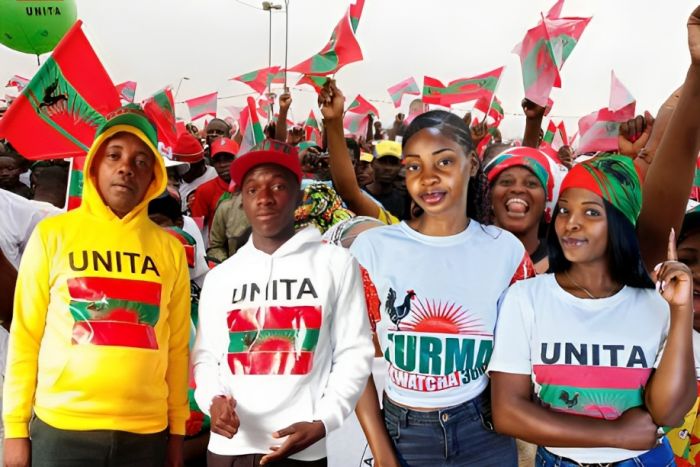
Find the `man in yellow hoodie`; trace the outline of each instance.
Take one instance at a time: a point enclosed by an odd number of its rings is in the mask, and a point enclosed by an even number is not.
[[[83,204],[76,210],[42,221],[31,236],[19,268],[3,398],[5,431],[5,465],[14,466],[139,466],[180,465],[185,422],[189,414],[187,396],[190,289],[187,263],[181,243],[148,219],[147,204],[165,190],[167,183],[166,169],[157,149],[156,129],[136,105],[116,110],[98,130],[84,167]]]

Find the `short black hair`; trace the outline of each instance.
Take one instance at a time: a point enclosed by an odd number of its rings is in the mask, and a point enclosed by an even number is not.
[[[51,165],[49,166],[38,167],[32,170],[33,177],[35,185],[43,185],[50,188],[54,188],[65,189],[68,182],[69,171],[67,166],[57,165]]]
[[[627,286],[639,288],[654,288],[654,284],[645,268],[641,255],[635,227],[624,214],[603,198],[607,218],[608,230],[607,234],[608,244],[607,248],[610,272],[613,279]],[[572,263],[566,259],[560,244],[555,228],[555,223],[559,210],[558,202],[554,211],[547,238],[549,262],[549,273],[555,273],[564,272],[570,269]]]
[[[183,217],[182,215],[180,203],[172,196],[167,193],[166,194],[158,198],[151,200],[148,205],[148,215],[157,214],[161,214],[167,217],[175,224]]]
[[[445,137],[452,140],[461,146],[467,156],[475,149],[469,128],[463,120],[455,114],[441,110],[434,110],[418,115],[405,130],[402,141],[402,150],[410,138],[420,131],[427,128],[435,128]],[[474,154],[473,156],[478,164],[478,169],[475,175],[469,181],[467,197],[467,216],[483,224],[490,224],[490,207],[489,184],[482,167],[478,160],[478,156]]]
[[[355,139],[346,137],[345,139],[346,145],[349,151],[352,158],[355,162],[359,162],[361,149],[359,145]]]

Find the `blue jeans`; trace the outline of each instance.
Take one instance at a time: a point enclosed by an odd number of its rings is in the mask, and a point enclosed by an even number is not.
[[[489,400],[483,395],[457,406],[429,412],[415,411],[394,404],[384,395],[383,410],[386,428],[395,445],[399,460],[403,466],[448,467],[471,466],[517,467],[517,452],[514,439],[494,432],[491,420],[491,412]]]
[[[608,464],[602,463],[598,465],[608,465],[611,467],[670,467],[676,465],[671,447],[668,439],[664,437],[661,445],[637,457],[632,458]],[[580,465],[579,463],[553,454],[540,446],[537,451],[535,467],[576,467]]]

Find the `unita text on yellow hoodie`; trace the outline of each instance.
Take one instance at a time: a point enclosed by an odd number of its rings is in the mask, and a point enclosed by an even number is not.
[[[185,434],[185,422],[189,415],[187,393],[190,290],[188,269],[182,244],[148,219],[147,203],[162,193],[167,185],[165,166],[153,143],[154,138],[131,125],[117,124],[99,133],[88,154],[84,169],[83,202],[77,209],[41,222],[31,236],[18,272],[3,399],[3,418],[7,438],[27,438],[32,410],[39,419],[56,428],[67,430],[118,430],[141,434],[156,433],[168,429],[171,434]],[[99,149],[111,136],[123,131],[134,134],[147,144],[155,156],[154,177],[142,202],[122,219],[116,216],[102,200],[91,172]]]

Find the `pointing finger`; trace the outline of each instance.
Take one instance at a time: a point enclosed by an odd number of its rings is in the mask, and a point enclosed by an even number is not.
[[[676,229],[672,228],[669,236],[668,251],[667,257],[669,261],[677,261],[678,259],[677,251],[676,249],[675,230]]]

